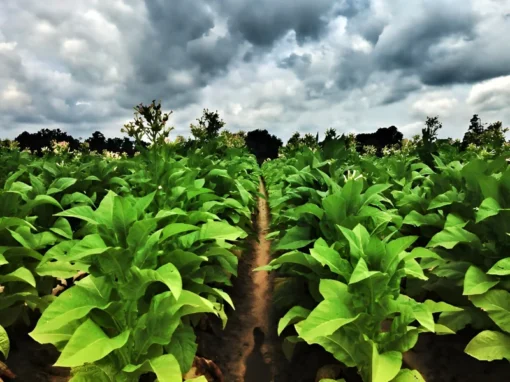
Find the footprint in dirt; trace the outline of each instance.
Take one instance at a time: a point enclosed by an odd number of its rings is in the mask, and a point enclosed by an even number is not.
[[[270,366],[265,361],[261,349],[264,343],[264,332],[258,327],[256,327],[253,332],[255,344],[253,350],[247,358],[246,363],[246,370],[244,382],[272,382],[272,378]]]

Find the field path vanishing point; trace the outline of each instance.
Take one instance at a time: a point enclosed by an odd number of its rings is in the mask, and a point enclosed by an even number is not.
[[[233,287],[230,293],[235,306],[235,311],[228,313],[228,320],[225,330],[218,330],[216,335],[199,334],[199,354],[214,361],[222,371],[224,380],[230,382],[271,382],[272,378],[267,379],[267,374],[271,374],[273,347],[271,343],[276,334],[268,333],[277,329],[270,327],[270,319],[272,279],[269,273],[265,271],[252,271],[258,267],[266,265],[270,262],[270,242],[265,239],[270,223],[270,213],[266,198],[258,197],[258,212],[255,216],[254,226],[257,234],[246,252],[239,257],[238,276],[233,281]],[[255,349],[254,328],[259,328],[264,334],[265,341]],[[259,192],[267,198],[264,182],[261,178],[259,185]]]

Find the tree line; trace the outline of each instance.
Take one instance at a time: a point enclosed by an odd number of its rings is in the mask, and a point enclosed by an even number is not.
[[[165,127],[171,113],[162,113],[161,104],[154,101],[146,106],[142,104],[135,107],[135,120],[126,124],[122,130],[129,137],[117,138],[106,138],[101,132],[97,131],[84,141],[75,138],[59,129],[43,129],[35,133],[23,132],[14,140],[22,150],[27,149],[41,156],[45,148],[50,148],[53,142],[68,142],[70,150],[79,150],[85,142],[90,151],[102,152],[106,150],[110,152],[132,156],[142,146],[146,147],[154,143],[155,137],[167,140],[174,127]],[[346,140],[348,136],[343,133],[340,137],[334,128],[327,129],[321,142],[318,134],[307,133],[302,135],[298,132],[294,133],[284,145],[282,140],[265,129],[257,129],[246,133],[242,131],[234,133],[224,129],[225,123],[220,117],[217,111],[210,111],[204,108],[202,117],[197,119],[197,123],[190,125],[191,136],[187,139],[179,135],[176,140],[184,153],[189,150],[222,138],[221,142],[238,147],[245,146],[255,155],[260,163],[267,159],[276,159],[281,151],[289,153],[304,146],[317,150],[333,140]],[[471,119],[466,133],[461,141],[456,142],[460,150],[465,150],[471,145],[482,145],[500,147],[505,143],[505,133],[509,130],[504,128],[501,122],[484,124],[476,113]],[[362,133],[355,135],[356,149],[361,154],[368,148],[381,156],[385,147],[403,144],[403,135],[396,126],[381,127],[372,133]],[[437,144],[442,141],[437,139],[438,132],[443,126],[437,117],[427,117],[420,139],[422,150],[428,153],[433,153]]]

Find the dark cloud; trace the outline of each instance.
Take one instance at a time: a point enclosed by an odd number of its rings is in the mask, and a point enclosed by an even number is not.
[[[284,36],[288,32],[293,30],[299,43],[309,39],[318,39],[326,26],[328,21],[326,17],[335,3],[330,0],[287,0],[275,1],[271,0],[249,1],[237,1],[232,0],[224,2],[223,10],[228,14],[229,28],[232,34],[240,33],[246,40],[255,45],[267,47],[271,47],[275,41]]]
[[[278,67],[286,69],[299,67],[302,66],[308,66],[312,63],[312,58],[311,54],[306,54],[300,55],[293,53],[278,63]]]

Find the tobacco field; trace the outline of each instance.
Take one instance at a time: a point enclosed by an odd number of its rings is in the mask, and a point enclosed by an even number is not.
[[[468,361],[487,373],[497,369],[507,376],[510,348],[510,174],[507,152],[459,151],[445,145],[425,160],[415,151],[402,148],[381,156],[358,153],[342,140],[334,140],[317,149],[302,147],[259,166],[255,157],[245,149],[216,144],[179,154],[173,145],[158,144],[131,158],[53,152],[41,156],[3,147],[0,155],[0,330],[1,378],[8,382],[21,370],[10,363],[12,350],[24,351],[16,339],[28,334],[30,340],[56,351],[47,376],[21,380],[116,381],[235,381],[226,374],[220,356],[232,350],[226,346],[201,351],[203,332],[220,341],[230,322],[240,322],[244,303],[258,293],[243,293],[239,283],[263,273],[262,283],[269,283],[270,294],[260,299],[268,304],[266,338],[272,338],[272,376],[267,381],[299,380],[284,374],[296,364],[296,354],[315,349],[327,362],[306,365],[317,381],[411,382],[440,380],[409,357],[420,339],[467,338],[461,350]],[[244,277],[239,272],[255,245],[262,245],[266,239],[270,250],[267,263],[244,266]],[[215,361],[224,374],[191,373],[203,359]],[[269,232],[262,231],[256,218],[267,199]],[[326,366],[327,375],[320,377],[319,367]],[[435,359],[436,368],[450,368]],[[33,356],[25,349],[24,357]]]

